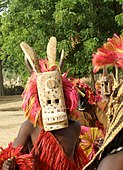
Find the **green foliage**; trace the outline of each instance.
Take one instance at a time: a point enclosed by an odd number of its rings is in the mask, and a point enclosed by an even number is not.
[[[104,2],[114,2],[114,0],[104,0]],[[118,4],[122,4],[123,1],[121,0],[117,0],[115,1],[120,3]]]
[[[104,42],[106,41],[108,37],[112,37],[115,31],[116,30],[117,30],[116,34],[120,32],[120,28],[118,28],[118,24],[115,21],[115,10],[113,10],[113,3],[109,2],[105,2],[105,4],[102,0],[94,1],[86,1],[78,0],[74,1],[60,0],[56,5],[56,9],[54,13],[54,16],[57,30],[58,30],[57,34],[59,38],[59,46],[61,47],[63,46],[66,52],[66,69],[71,68],[71,74],[77,75],[79,76],[83,76],[91,73],[92,69],[91,58],[92,58],[92,54],[96,49],[98,47]],[[67,43],[62,43],[65,42]]]
[[[123,26],[123,13],[122,13],[118,15],[116,15],[115,19],[119,26]]]
[[[41,57],[45,57],[46,55],[46,46],[49,36],[54,34],[54,29],[53,20],[50,20],[54,8],[54,4],[52,0],[46,3],[45,1],[39,1],[37,4],[37,1],[30,1],[12,0],[10,5],[9,3],[9,6],[8,11],[5,11],[2,16],[2,25],[1,29],[4,40],[2,47],[2,58],[4,58],[4,68],[10,71],[13,70],[17,72],[22,75],[23,79],[24,79],[27,73],[27,71],[25,68],[24,59],[24,55],[21,49],[20,48],[20,44],[23,40],[24,41],[26,42],[36,50],[38,56]]]
[[[46,57],[46,48],[48,41],[51,36],[56,36],[58,43],[57,60],[59,61],[60,50],[64,49],[66,58],[65,59],[64,66],[62,71],[67,71],[70,67],[70,75],[78,76],[80,77],[88,75],[92,72],[92,62],[91,64],[92,53],[101,45],[105,42],[108,37],[112,37],[115,32],[118,34],[120,33],[121,29],[119,22],[120,12],[121,7],[116,0],[114,6],[114,1],[106,0],[93,0],[95,1],[87,0],[32,0],[25,0],[27,1],[19,0],[12,0],[10,1],[0,1],[0,3],[6,2],[7,7],[2,14],[1,18],[0,37],[0,44],[1,48],[0,53],[0,59],[3,59],[4,69],[11,72],[18,72],[21,76],[25,83],[28,75],[25,67],[24,60],[24,55],[20,47],[20,43],[24,41],[34,48],[39,58],[43,58]]]

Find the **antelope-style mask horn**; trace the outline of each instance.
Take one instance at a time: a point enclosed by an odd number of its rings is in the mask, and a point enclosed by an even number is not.
[[[36,73],[40,73],[39,62],[38,58],[36,57],[36,53],[35,52],[29,45],[24,42],[23,41],[20,45],[25,55],[26,59],[26,61],[27,59],[29,63],[32,68]]]

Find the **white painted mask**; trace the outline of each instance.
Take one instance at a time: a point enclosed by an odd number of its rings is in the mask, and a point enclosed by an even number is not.
[[[43,126],[45,130],[46,131],[50,131],[59,129],[63,128],[68,127],[68,120],[66,112],[66,107],[64,97],[62,82],[62,79],[59,71],[53,71],[49,72],[39,73],[37,79],[37,84],[39,100],[42,108],[42,116]]]

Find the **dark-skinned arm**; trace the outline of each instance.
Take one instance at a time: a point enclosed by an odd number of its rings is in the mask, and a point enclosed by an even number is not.
[[[31,136],[31,132],[32,133],[34,128],[32,124],[27,120],[21,125],[21,126],[18,134],[16,138],[12,144],[12,148],[16,148],[20,146],[21,146],[25,147],[29,141]],[[3,170],[17,170],[19,169],[15,162],[15,161],[14,157],[11,157],[9,158],[3,162],[2,169]]]

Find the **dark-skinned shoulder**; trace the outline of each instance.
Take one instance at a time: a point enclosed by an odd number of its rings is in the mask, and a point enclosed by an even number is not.
[[[75,120],[69,119],[69,126],[73,126],[73,127],[79,136],[80,133],[81,127],[81,126],[80,122],[77,120]]]
[[[19,130],[18,134],[14,142],[13,143],[13,147],[15,147],[15,148],[19,146],[19,145],[23,145],[23,146],[27,144],[29,139],[31,135],[34,130],[34,127],[32,123],[28,120],[26,120],[21,126]]]

